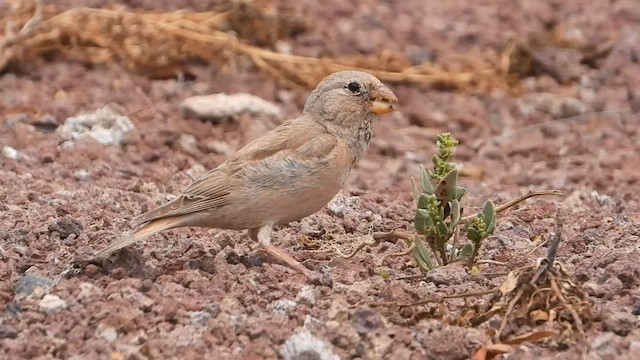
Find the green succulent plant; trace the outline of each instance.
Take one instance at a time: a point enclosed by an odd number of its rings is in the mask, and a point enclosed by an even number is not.
[[[496,221],[496,213],[494,204],[490,201],[486,201],[482,209],[467,226],[467,243],[457,249],[454,243],[450,249],[446,248],[452,237],[457,236],[463,209],[460,202],[465,193],[465,188],[458,186],[458,171],[451,159],[458,143],[449,133],[444,133],[438,136],[436,144],[439,150],[432,158],[433,170],[429,170],[421,166],[421,179],[418,186],[413,182],[414,194],[417,207],[414,222],[414,227],[417,234],[414,243],[412,254],[420,268],[426,272],[432,269],[460,259],[467,258],[471,264],[477,255],[483,240],[494,232]]]

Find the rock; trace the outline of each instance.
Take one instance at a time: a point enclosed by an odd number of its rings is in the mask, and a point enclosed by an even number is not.
[[[300,290],[296,296],[296,301],[301,303],[305,303],[312,306],[316,304],[317,300],[315,296],[315,288],[312,286],[306,285],[308,286],[305,286]]]
[[[19,152],[15,149],[14,148],[7,145],[5,145],[2,149],[2,155],[9,159],[16,160],[18,160],[20,156]]]
[[[363,307],[358,307],[354,312],[352,316],[351,323],[354,328],[358,333],[362,334],[366,334],[372,332],[379,328],[384,327],[384,323],[380,314],[371,309]]]
[[[102,338],[108,342],[110,343],[115,341],[118,337],[118,333],[116,329],[112,327],[105,327],[101,324],[97,326],[96,332],[96,336]]]
[[[190,312],[190,316],[193,322],[200,325],[205,325],[209,319],[217,317],[220,312],[220,306],[217,304],[211,304],[202,311],[196,311]]]
[[[606,312],[602,314],[603,322],[603,330],[607,331],[611,331],[620,336],[625,336],[629,334],[632,330],[637,329],[639,325],[637,320],[635,316],[625,311],[617,311],[611,310]]]
[[[599,194],[598,192],[594,190],[590,194],[591,199],[596,201],[600,206],[607,205],[615,205],[615,202],[610,196],[606,195]]]
[[[5,311],[9,314],[16,314],[22,311],[22,307],[17,303],[18,302],[12,301],[5,307]]]
[[[46,294],[39,303],[40,312],[49,313],[57,312],[65,309],[67,305],[65,301],[56,295]]]
[[[633,315],[640,316],[640,300],[638,300],[635,304],[633,308],[632,313]]]
[[[71,235],[71,234],[75,234],[76,237],[79,236],[83,229],[83,225],[77,220],[69,216],[65,216],[55,221],[57,222],[49,225],[48,229],[50,233],[54,232],[58,232],[61,239],[65,239]]]
[[[80,300],[86,299],[96,292],[96,289],[94,285],[90,283],[86,282],[83,282],[79,284],[80,293],[76,297]]]
[[[427,281],[429,281],[436,285],[453,285],[460,284],[466,280],[468,276],[466,269],[464,267],[457,264],[452,264],[445,266],[437,267],[427,273],[425,279]]]
[[[565,83],[577,80],[588,70],[587,67],[581,64],[582,58],[582,53],[575,49],[568,49],[556,47],[546,47],[533,51],[532,58],[537,74],[548,74],[560,83]]]
[[[186,153],[190,155],[196,155],[198,152],[198,141],[195,136],[194,136],[190,134],[182,134],[178,139],[178,146]]]
[[[92,179],[91,175],[88,171],[84,169],[81,169],[73,173],[74,178],[80,181],[88,181]]]
[[[342,218],[349,214],[354,213],[361,213],[361,201],[359,197],[355,196],[346,196],[339,192],[327,205],[327,209],[330,215],[335,216]]]
[[[197,179],[203,175],[207,172],[207,170],[203,165],[199,164],[196,164],[191,167],[185,171],[185,174],[190,178],[194,180]]]
[[[15,294],[20,293],[24,294],[29,295],[38,287],[47,288],[53,284],[53,280],[41,275],[35,274],[31,274],[27,273],[20,278],[17,282],[15,289]]]
[[[207,139],[203,144],[204,149],[210,153],[228,155],[232,153],[233,149],[225,142],[213,139]]]
[[[239,115],[247,113],[254,116],[263,116],[275,118],[281,118],[281,111],[278,106],[251,94],[241,93],[230,95],[223,93],[217,94],[191,97],[182,101],[179,106],[186,116],[194,116],[201,119],[208,119],[218,121],[222,121],[230,119],[236,119]]]
[[[120,146],[129,143],[132,134],[135,128],[129,117],[116,113],[116,106],[104,106],[92,114],[82,114],[74,117],[70,117],[65,120],[64,124],[56,129],[56,133],[60,144],[64,147],[73,147],[75,141],[79,140],[85,137],[90,137],[104,145],[113,145]]]
[[[0,339],[11,338],[13,338],[12,339],[17,337],[17,331],[13,328],[9,326],[0,325]]]
[[[152,308],[155,303],[155,301],[135,289],[127,287],[123,289],[122,288],[121,293],[123,298],[129,300],[133,304],[143,311],[148,311]]]
[[[191,320],[194,324],[201,325],[205,325],[207,322],[212,317],[210,313],[206,311],[191,311],[193,312],[189,312],[189,313]]]
[[[289,314],[290,311],[294,309],[297,304],[295,301],[287,299],[280,299],[272,302],[267,306],[267,308],[272,310],[273,312],[278,314],[285,315]]]
[[[594,350],[598,350],[603,349],[609,346],[609,344],[613,342],[615,337],[615,334],[611,332],[606,332],[599,335],[594,339],[591,342],[591,346]]]
[[[577,99],[569,97],[561,97],[557,95],[549,93],[534,93],[523,96],[517,100],[518,111],[523,115],[527,116],[537,111],[546,113],[557,119],[566,118],[584,114],[587,110],[587,106],[581,101]]]
[[[300,332],[296,333],[289,337],[281,347],[279,351],[280,356],[285,360],[340,360],[339,356],[333,353],[331,345],[316,337],[309,332],[305,330]]]

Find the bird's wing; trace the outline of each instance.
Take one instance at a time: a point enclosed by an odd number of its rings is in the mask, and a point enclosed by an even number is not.
[[[298,119],[291,122],[285,123],[246,145],[226,161],[202,176],[187,187],[178,198],[138,217],[134,221],[139,224],[166,217],[184,215],[196,212],[218,208],[230,204],[230,194],[247,187],[276,186],[290,182],[313,167],[313,162],[326,161],[334,151],[338,141],[316,122]]]

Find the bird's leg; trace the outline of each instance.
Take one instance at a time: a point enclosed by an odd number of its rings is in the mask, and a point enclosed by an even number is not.
[[[257,241],[269,255],[287,264],[288,266],[309,278],[312,278],[313,274],[311,271],[302,264],[293,258],[281,249],[271,244],[272,225],[267,225],[259,228],[250,229],[249,234],[252,239]]]

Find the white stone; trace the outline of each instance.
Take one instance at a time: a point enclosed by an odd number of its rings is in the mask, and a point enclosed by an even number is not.
[[[114,106],[104,106],[92,114],[81,114],[74,117],[70,117],[66,119],[64,124],[55,131],[63,148],[73,147],[73,142],[88,136],[105,145],[123,145],[128,143],[131,134],[135,129],[134,125],[128,117],[117,113]]]
[[[308,286],[305,286],[300,290],[296,296],[296,301],[299,302],[305,302],[310,305],[315,305],[317,301],[316,297],[315,296],[315,290],[313,286],[306,285]]]
[[[97,336],[102,338],[108,342],[110,343],[115,341],[118,337],[118,333],[116,329],[112,327],[104,327],[101,325],[99,325],[96,330],[96,334]]]
[[[276,118],[281,118],[281,111],[278,106],[254,95],[243,93],[229,95],[224,93],[217,93],[219,94],[196,96],[188,98],[182,101],[179,106],[182,111],[187,115],[192,115],[198,118],[205,119],[224,120],[233,119],[244,113],[247,113],[254,116],[264,116]]]
[[[40,300],[39,305],[40,311],[46,313],[51,313],[63,310],[67,307],[66,301],[65,301],[56,295],[47,294]]]
[[[16,160],[18,159],[20,154],[19,153],[17,150],[7,145],[5,145],[2,149],[2,155],[9,159]]]
[[[308,331],[304,330],[294,334],[281,346],[279,352],[284,360],[316,359],[321,360],[340,360],[339,356],[333,353],[331,345],[316,337]]]
[[[288,299],[280,299],[274,301],[267,306],[270,309],[275,313],[279,314],[286,315],[292,310],[294,309],[297,304],[296,302]]]

